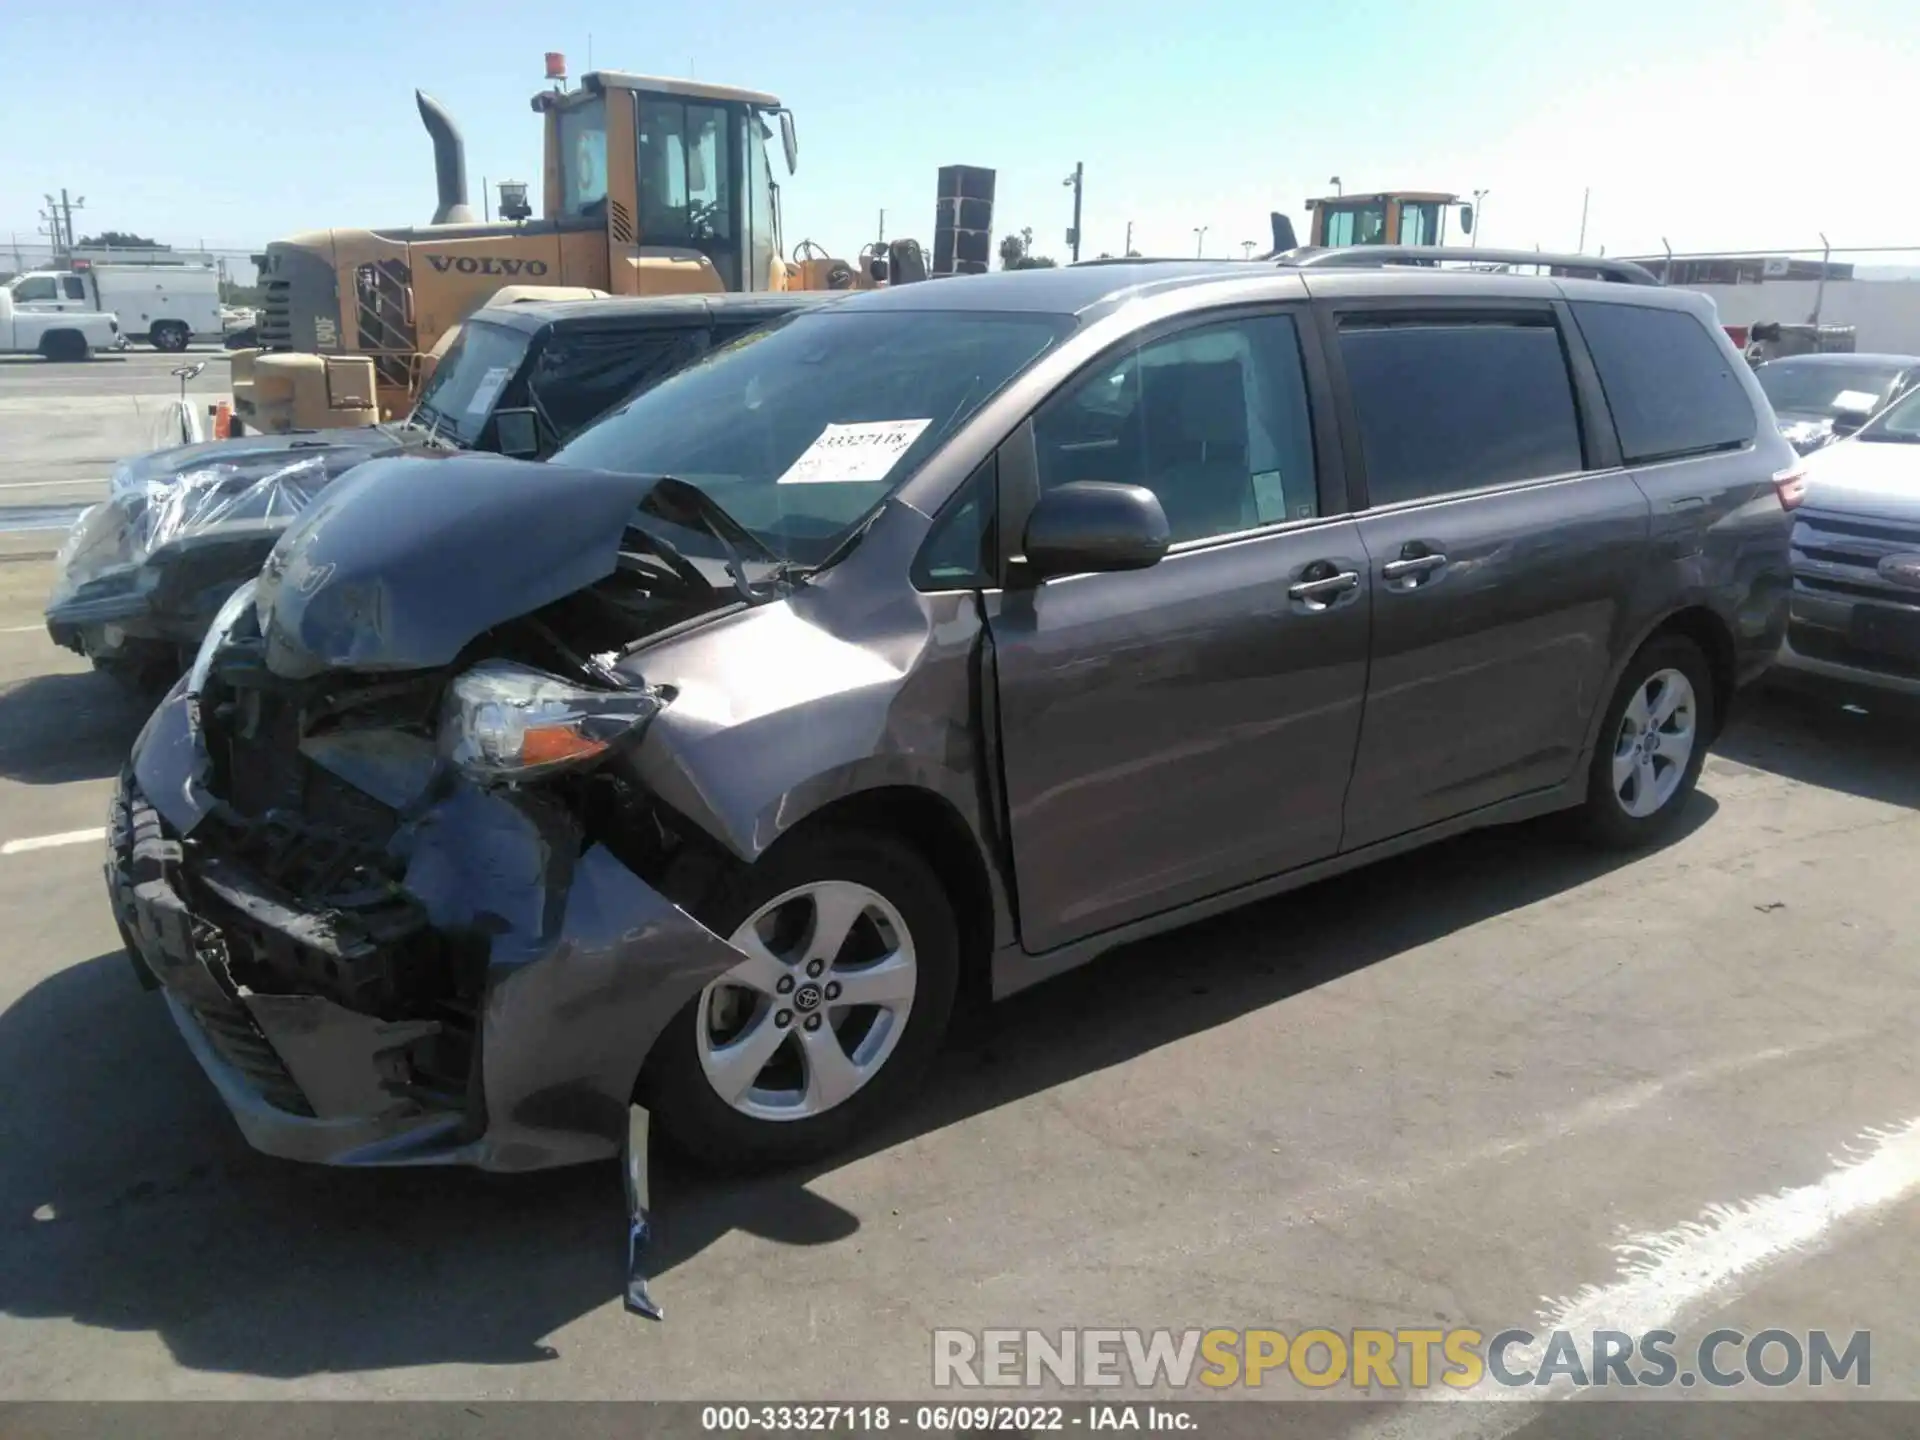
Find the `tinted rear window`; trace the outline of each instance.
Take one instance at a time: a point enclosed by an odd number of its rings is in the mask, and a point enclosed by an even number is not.
[[[1370,505],[1379,506],[1516,481],[1577,472],[1584,466],[1576,407],[1558,332],[1553,326],[1504,323],[1377,324],[1349,322],[1341,329],[1340,346],[1361,433]]]
[[[1597,368],[1627,463],[1641,463],[1739,446],[1753,440],[1757,428],[1753,406],[1733,367],[1736,361],[1692,314],[1682,311],[1618,303],[1576,302],[1571,306]]]

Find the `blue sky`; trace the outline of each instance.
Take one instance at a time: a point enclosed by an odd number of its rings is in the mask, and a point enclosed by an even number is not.
[[[1920,55],[1920,8],[1863,0],[1845,7],[1708,1],[1616,10],[1517,3],[1276,5],[1229,0],[1166,3],[975,0],[949,5],[585,4],[567,0],[394,0],[372,7],[268,5],[255,0],[7,1],[8,85],[0,90],[0,229],[31,238],[42,192],[63,186],[88,198],[80,227],[138,230],[180,244],[246,247],[310,227],[423,223],[432,211],[431,149],[411,103],[415,85],[440,98],[465,130],[475,207],[481,177],[539,179],[540,123],[527,106],[549,48],[605,67],[700,78],[775,91],[798,113],[802,163],[784,188],[785,234],[848,256],[872,236],[882,207],[889,234],[931,238],[936,168],[966,162],[1000,171],[996,231],[1033,227],[1038,251],[1063,257],[1071,197],[1061,182],[1077,160],[1086,162],[1085,252],[1120,251],[1129,220],[1141,251],[1191,255],[1203,224],[1208,254],[1239,254],[1241,240],[1266,241],[1272,208],[1304,220],[1301,202],[1339,174],[1349,189],[1487,190],[1482,237],[1488,244],[1571,248],[1579,238],[1583,188],[1593,189],[1586,243],[1613,253],[1795,245],[1920,243],[1920,202],[1911,186],[1886,182],[1887,150],[1914,133],[1911,98]],[[80,72],[106,79],[112,100],[76,100]]]

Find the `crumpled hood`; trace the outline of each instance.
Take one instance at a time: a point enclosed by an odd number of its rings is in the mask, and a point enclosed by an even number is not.
[[[1805,504],[1808,509],[1920,522],[1920,444],[1850,439],[1823,448],[1807,458],[1806,468],[1809,484]]]
[[[434,668],[450,664],[471,640],[498,624],[529,613],[613,574],[626,524],[653,479],[484,455],[464,455],[445,459],[383,458],[355,468],[300,515],[280,538],[261,573],[257,606],[270,669],[286,678],[301,678],[334,668],[366,671]]]

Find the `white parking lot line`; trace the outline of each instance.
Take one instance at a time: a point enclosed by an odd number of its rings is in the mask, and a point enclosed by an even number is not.
[[[80,479],[44,480],[21,482],[8,482],[0,483],[0,490],[33,489],[98,485],[106,483],[105,479],[100,476]]]
[[[0,634],[11,634],[44,633],[46,628],[44,624],[22,626],[0,627]]]
[[[8,856],[42,849],[101,840],[105,837],[105,827],[97,827],[89,829],[50,835],[24,838],[7,841],[0,845],[0,856]]]

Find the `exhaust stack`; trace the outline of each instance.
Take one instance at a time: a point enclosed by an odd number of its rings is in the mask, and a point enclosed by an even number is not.
[[[474,220],[467,198],[466,172],[463,140],[451,117],[441,105],[422,91],[416,89],[416,101],[420,115],[434,145],[437,198],[437,207],[432,218],[432,224],[468,223]]]

